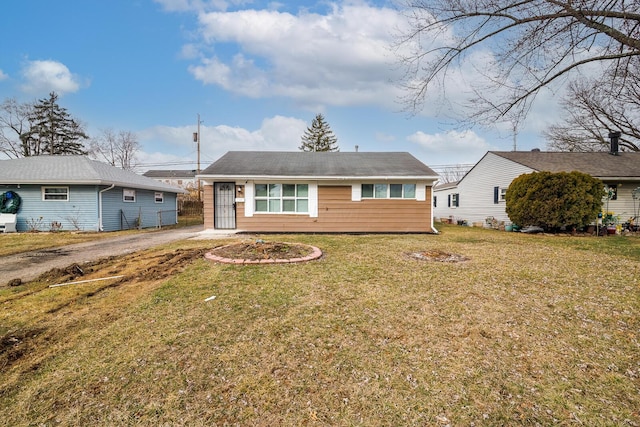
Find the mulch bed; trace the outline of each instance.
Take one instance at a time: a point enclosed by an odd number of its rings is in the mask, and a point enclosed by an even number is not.
[[[419,252],[415,252],[407,254],[409,257],[420,260],[451,263],[468,261],[469,258],[459,254],[451,253],[443,251],[436,249],[431,249],[425,251]]]
[[[306,261],[320,257],[322,253],[319,249],[312,246],[295,243],[258,241],[249,243],[238,243],[215,248],[205,256],[209,259],[220,262],[235,263],[262,263],[285,262],[295,262]]]

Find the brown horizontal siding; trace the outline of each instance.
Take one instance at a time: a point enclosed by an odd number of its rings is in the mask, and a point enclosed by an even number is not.
[[[431,209],[430,196],[424,201],[420,202],[415,200],[391,199],[380,200],[366,199],[359,202],[351,202],[351,186],[319,186],[318,191],[318,218],[312,218],[306,215],[268,214],[256,214],[252,217],[244,217],[244,203],[237,203],[237,229],[245,231],[281,232],[293,231],[300,232],[431,232]]]
[[[204,221],[204,228],[214,228],[214,185],[203,185],[203,199]]]

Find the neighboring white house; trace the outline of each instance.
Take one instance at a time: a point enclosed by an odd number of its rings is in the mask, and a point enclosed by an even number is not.
[[[617,152],[613,154],[609,152],[543,152],[535,150],[526,152],[521,151],[509,152],[489,151],[459,182],[439,185],[434,188],[434,218],[451,218],[455,220],[465,220],[469,223],[484,221],[489,217],[493,217],[499,221],[510,221],[505,210],[506,205],[505,198],[506,190],[514,179],[520,175],[539,171],[560,172],[579,171],[600,179],[616,193],[616,197],[608,202],[608,210],[624,220],[634,216],[638,202],[632,198],[632,191],[640,186],[640,152]]]

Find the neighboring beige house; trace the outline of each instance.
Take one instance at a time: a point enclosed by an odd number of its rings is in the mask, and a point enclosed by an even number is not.
[[[197,175],[203,184],[205,228],[258,232],[435,232],[431,207],[432,185],[439,178],[433,170],[408,153],[390,152],[253,152],[231,151]]]
[[[613,154],[609,152],[545,152],[535,151],[511,151],[507,152],[489,151],[482,158],[458,183],[438,185],[434,188],[434,217],[439,218],[452,218],[456,220],[465,220],[469,223],[483,221],[490,216],[499,221],[509,221],[506,211],[505,195],[507,189],[513,180],[520,175],[538,171],[561,172],[579,171],[590,175],[601,180],[615,193],[615,197],[608,202],[608,210],[624,220],[634,216],[638,201],[633,199],[633,191],[640,186],[640,152],[617,152]]]

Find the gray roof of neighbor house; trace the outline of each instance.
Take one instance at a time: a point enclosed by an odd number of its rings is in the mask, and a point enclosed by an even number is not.
[[[348,178],[404,178],[435,179],[439,176],[430,168],[410,154],[405,152],[266,152],[244,151],[230,151],[201,172],[200,176],[206,177],[269,178],[341,179]]]
[[[133,188],[176,193],[185,193],[182,189],[162,183],[153,179],[120,169],[98,161],[92,160],[85,156],[38,156],[7,160],[0,160],[0,184],[37,184],[60,185],[113,185]]]
[[[552,152],[530,151],[511,151],[507,152],[495,151],[489,152],[538,171],[563,172],[579,171],[600,179],[613,178],[640,178],[640,152],[619,152],[616,156],[606,152]]]
[[[444,190],[454,188],[458,186],[459,181],[452,181],[454,182],[438,183],[434,188],[434,190]]]
[[[148,170],[142,175],[151,178],[178,178],[191,179],[195,178],[197,170]]]

